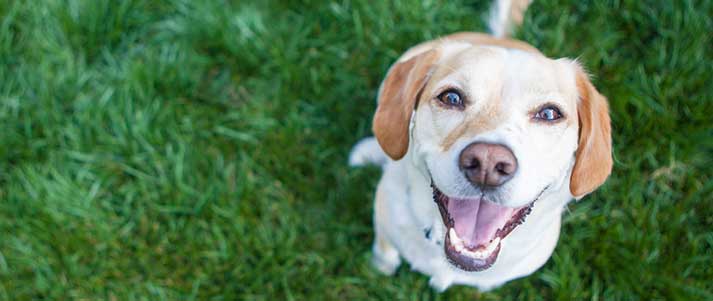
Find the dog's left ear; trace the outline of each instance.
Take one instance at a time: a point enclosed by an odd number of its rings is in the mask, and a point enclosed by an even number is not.
[[[409,142],[409,127],[411,115],[427,82],[431,68],[438,57],[438,50],[432,49],[416,55],[406,60],[395,63],[390,69],[382,84],[378,99],[378,107],[374,116],[372,128],[379,144],[386,154],[394,160],[399,160],[407,153]]]
[[[579,140],[574,167],[571,174],[570,187],[571,194],[578,199],[590,193],[603,184],[611,172],[613,163],[612,156],[610,117],[609,116],[607,99],[599,93],[591,83],[588,77],[581,67],[577,66],[576,77],[576,82],[579,95],[579,100],[577,108],[579,123]]]

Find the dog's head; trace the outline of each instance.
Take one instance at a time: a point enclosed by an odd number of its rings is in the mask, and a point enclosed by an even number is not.
[[[407,154],[430,179],[434,197],[444,222],[445,254],[452,263],[466,271],[479,271],[487,269],[495,262],[501,247],[500,241],[525,220],[534,203],[548,189],[567,189],[574,198],[580,198],[594,190],[606,180],[612,168],[610,128],[607,101],[593,86],[582,68],[574,61],[567,59],[552,60],[536,52],[501,47],[481,46],[459,42],[444,42],[437,46],[408,53],[389,70],[380,90],[378,108],[374,118],[373,129],[380,145],[392,159],[399,160]]]

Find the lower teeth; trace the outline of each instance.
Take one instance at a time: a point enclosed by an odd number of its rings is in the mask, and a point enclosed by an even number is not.
[[[479,259],[485,259],[489,257],[497,247],[499,245],[501,238],[497,237],[489,243],[486,247],[482,248],[482,247],[477,250],[473,251],[469,250],[464,246],[464,242],[458,236],[454,228],[450,228],[449,233],[451,245],[455,248],[456,251],[463,255],[474,258]]]

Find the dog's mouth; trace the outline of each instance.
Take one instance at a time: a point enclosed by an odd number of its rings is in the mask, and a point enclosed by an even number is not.
[[[501,242],[511,231],[524,222],[526,216],[530,213],[537,198],[527,205],[515,208],[502,206],[490,201],[483,195],[477,198],[468,199],[452,198],[445,195],[432,182],[433,198],[437,204],[447,230],[445,236],[445,242],[444,247],[446,256],[453,265],[465,271],[482,271],[488,269],[495,263],[501,247]]]

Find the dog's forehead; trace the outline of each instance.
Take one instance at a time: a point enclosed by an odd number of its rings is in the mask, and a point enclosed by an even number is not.
[[[567,63],[557,60],[550,59],[538,53],[492,46],[473,46],[466,48],[446,51],[433,70],[431,88],[446,85],[456,85],[464,89],[473,88],[480,90],[500,90],[504,92],[512,92],[520,90],[539,92],[556,91],[569,92],[575,87],[573,70]]]
[[[460,85],[464,85],[478,81],[484,81],[493,80],[498,77],[503,68],[505,50],[497,47],[489,47],[473,46],[456,52],[452,51],[444,53],[440,61],[436,65],[432,74],[433,82],[437,85],[441,85],[445,81],[455,82]]]
[[[576,80],[573,65],[570,61],[565,59],[555,60],[542,56],[534,56],[524,52],[515,50],[508,53],[507,62],[504,66],[503,79],[503,93],[516,92],[532,94],[541,94],[556,93],[566,98],[570,98],[576,95]]]

